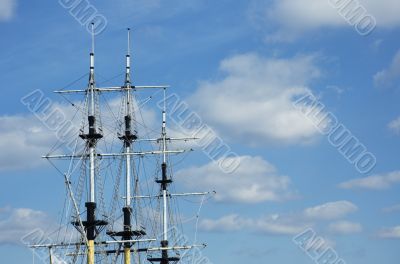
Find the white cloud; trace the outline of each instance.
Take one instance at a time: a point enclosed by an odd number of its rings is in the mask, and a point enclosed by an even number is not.
[[[222,80],[205,82],[201,83],[198,89],[189,99],[191,106],[198,112],[205,122],[215,128],[219,134],[223,135],[227,138],[237,139],[244,143],[258,145],[262,143],[307,143],[314,139],[319,133],[311,121],[306,118],[302,113],[293,107],[293,103],[298,97],[303,96],[310,91],[308,87],[311,82],[320,76],[320,72],[316,65],[316,56],[298,56],[288,59],[265,58],[255,54],[240,54],[221,61],[220,69],[225,75]]]
[[[289,217],[282,217],[278,215],[272,215],[256,219],[247,218],[234,214],[228,215],[215,220],[207,219],[200,222],[200,228],[205,231],[229,232],[234,231],[249,231],[266,234],[277,235],[294,235],[299,233],[304,230],[308,225],[304,223],[300,223]]]
[[[345,234],[349,234],[360,233],[362,230],[362,225],[359,223],[347,221],[342,220],[344,221],[339,221],[332,223],[329,225],[329,229],[332,233]]]
[[[278,215],[272,215],[270,216],[259,219],[254,223],[254,227],[255,231],[264,233],[268,234],[281,235],[294,235],[298,234],[305,229],[311,225],[311,224],[300,221],[294,218],[287,217]]]
[[[373,175],[368,177],[357,179],[351,180],[340,184],[339,187],[345,189],[361,189],[378,190],[382,190],[390,188],[393,185],[400,182],[400,171],[396,171],[385,174],[379,175]]]
[[[391,63],[387,68],[382,70],[378,72],[374,75],[374,80],[375,86],[380,87],[391,87],[397,83],[400,79],[400,49],[395,55]]]
[[[74,229],[68,228],[65,226],[61,226],[50,216],[45,212],[28,208],[16,208],[6,207],[4,208],[0,208],[0,245],[5,244],[21,245],[26,246],[34,244],[45,244],[61,242],[65,243],[77,241],[80,236],[79,232]]]
[[[40,165],[44,163],[40,157],[49,150],[52,141],[50,139],[51,134],[33,115],[28,115],[24,116],[0,116],[0,149],[3,149],[0,153],[0,170],[29,169]]]
[[[44,232],[48,231],[50,227],[54,227],[47,214],[43,212],[27,208],[4,208],[0,212],[0,244],[21,244],[21,239],[36,229],[40,229]]]
[[[77,142],[79,151],[85,143],[79,137],[84,111],[82,111],[84,102],[74,102],[74,106],[62,102],[52,101],[46,101],[48,98],[37,90],[22,99],[22,103],[30,110],[35,109],[31,113],[16,115],[0,116],[0,147],[3,151],[0,154],[0,171],[11,170],[24,170],[39,167],[47,163],[40,157],[47,154],[69,154],[73,152]],[[109,151],[112,145],[116,146],[119,152],[120,146],[116,140],[117,135],[116,128],[116,117],[119,112],[121,103],[120,98],[115,98],[108,101],[108,107],[102,113],[102,120],[101,120],[104,138],[98,144],[99,149],[105,151]],[[140,114],[136,117],[141,127],[137,128],[142,132],[139,136],[147,137],[154,127],[156,123],[156,113],[149,109],[143,107]],[[135,101],[134,109],[139,109]],[[162,126],[157,124],[157,129]]]
[[[388,207],[386,207],[382,209],[383,212],[388,213],[396,212],[400,211],[400,204],[398,204]]]
[[[313,207],[312,207],[305,209],[303,213],[306,218],[315,219],[328,220],[332,220],[341,218],[349,214],[350,213],[354,212],[358,209],[357,206],[350,202],[346,201],[337,201],[335,202],[330,202],[320,205]]]
[[[248,231],[265,234],[274,235],[296,235],[308,228],[327,228],[331,233],[340,234],[349,234],[361,232],[362,228],[361,224],[343,220],[342,219],[350,213],[356,211],[357,207],[352,203],[345,201],[337,201],[328,203],[305,209],[300,212],[292,214],[272,214],[265,216],[256,218],[252,218],[234,214],[227,215],[217,219],[205,219],[200,222],[200,229],[207,231],[223,232],[242,231]],[[331,223],[326,227],[326,220],[341,220]]]
[[[202,220],[200,223],[200,228],[205,231],[239,231],[252,225],[253,220],[243,218],[238,215],[234,214],[230,215],[227,215],[215,220],[207,219]]]
[[[251,13],[251,17],[263,17],[264,23],[272,24],[280,27],[279,31],[275,32],[267,38],[270,40],[281,41],[292,40],[307,31],[323,28],[335,28],[352,27],[340,13],[343,12],[337,5],[330,3],[336,1],[324,0],[276,0],[271,4],[260,1],[256,1],[256,6]],[[383,0],[379,1],[373,0],[350,0],[348,1],[341,1],[341,3],[351,3],[345,11],[350,11],[354,8],[361,5],[366,9],[366,13],[372,15],[376,20],[380,28],[392,28],[400,25],[400,18],[398,14],[400,11],[400,2],[396,0]]]
[[[50,151],[54,147],[56,143],[64,142],[72,147],[75,141],[78,137],[80,124],[79,120],[80,114],[73,118],[73,114],[80,111],[69,105],[56,102],[46,101],[44,97],[39,97],[41,92],[36,92],[30,94],[22,100],[26,103],[27,109],[32,109],[36,106],[40,106],[37,111],[31,113],[18,115],[0,116],[0,148],[4,150],[0,154],[0,170],[24,170],[37,167],[47,163],[40,157]],[[64,148],[57,147],[52,151],[59,151]],[[82,144],[82,140],[78,140],[78,143]],[[76,106],[81,106],[77,102]],[[72,123],[67,123],[67,121],[72,121]]]
[[[199,191],[204,190],[208,191],[215,190],[217,193],[215,197],[218,201],[234,202],[255,203],[266,201],[280,201],[292,198],[295,194],[291,188],[291,181],[289,177],[280,175],[276,171],[275,167],[260,157],[242,156],[233,159],[238,159],[239,167],[232,173],[224,173],[218,165],[218,162],[212,162],[200,167],[193,167],[181,170],[177,172],[177,176],[183,183],[186,187],[193,191]]]
[[[399,239],[400,237],[400,226],[394,226],[396,227],[386,228],[385,228],[381,230],[378,232],[378,236],[381,238],[388,238]]]
[[[0,0],[0,21],[6,21],[10,20],[14,16],[17,4],[17,0]]]
[[[400,117],[399,117],[394,120],[393,120],[388,124],[388,128],[393,132],[397,134],[399,134],[400,132]]]

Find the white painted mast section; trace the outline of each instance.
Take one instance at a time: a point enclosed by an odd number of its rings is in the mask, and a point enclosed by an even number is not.
[[[162,138],[163,158],[163,163],[166,164],[166,90],[164,87],[163,92],[163,102],[162,123]],[[163,240],[166,241],[168,240],[168,226],[167,197],[167,190],[163,190]]]
[[[88,116],[95,116],[95,92],[94,87],[95,89],[94,76],[94,25],[92,22],[92,50],[90,56],[90,73],[89,86],[90,100],[91,98]],[[93,145],[91,144],[89,149],[90,159],[90,202],[95,202],[95,149]]]
[[[164,212],[163,216],[164,222],[163,230],[164,238],[163,236],[164,241],[167,241],[168,239],[168,225],[167,205],[167,195],[166,190],[163,190],[163,204]]]
[[[163,104],[162,121],[162,132],[163,150],[163,163],[166,163],[166,90],[164,87],[163,92]]]
[[[95,172],[94,165],[95,167],[94,156],[94,149],[92,146],[90,149],[90,202],[95,202],[95,193],[94,189],[95,183]]]
[[[126,115],[129,116],[131,115],[130,111],[131,97],[130,90],[131,92],[130,65],[130,30],[128,27],[128,50],[126,58],[126,79],[125,83],[127,90],[126,97]],[[130,197],[131,195],[131,155],[126,155],[126,197]],[[131,199],[126,198],[126,207],[130,207],[131,203]],[[130,146],[126,143],[125,153],[130,153]]]
[[[126,155],[126,197],[130,197],[131,193],[131,184],[130,186],[131,180],[131,162],[130,155]],[[126,199],[126,206],[129,207],[130,207],[131,203],[131,199]],[[126,147],[126,152],[128,152],[130,151],[130,147]]]
[[[94,26],[92,22],[92,48],[90,56],[90,81],[89,86],[90,84],[89,90],[91,98],[91,103],[89,111],[89,115],[95,116],[95,109],[94,90],[94,48],[95,47],[94,40]]]

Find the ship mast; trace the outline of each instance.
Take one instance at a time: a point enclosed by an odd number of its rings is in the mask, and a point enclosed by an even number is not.
[[[173,138],[167,136],[166,89],[170,86],[136,86],[132,84],[131,74],[130,29],[128,29],[128,45],[126,59],[125,81],[123,86],[105,87],[96,87],[95,78],[94,51],[95,46],[94,31],[94,26],[92,22],[92,46],[90,54],[90,66],[89,83],[86,89],[54,91],[61,94],[72,93],[86,93],[87,118],[88,126],[87,133],[83,132],[79,135],[86,143],[85,153],[62,154],[42,156],[47,159],[82,159],[89,164],[89,174],[88,183],[89,190],[86,205],[86,221],[81,221],[69,182],[69,175],[65,175],[71,196],[76,208],[78,221],[72,222],[85,239],[84,244],[82,241],[68,244],[60,243],[44,245],[32,245],[31,248],[45,247],[49,248],[56,247],[76,247],[86,245],[86,251],[66,254],[70,256],[87,256],[87,264],[95,264],[95,254],[115,254],[117,260],[119,254],[123,252],[125,264],[131,264],[131,252],[148,254],[147,260],[152,263],[168,264],[180,262],[180,254],[169,253],[191,249],[195,247],[205,247],[205,245],[174,245],[176,239],[173,234],[169,234],[169,212],[171,197],[194,196],[205,196],[211,192],[174,194],[169,192],[169,187],[173,183],[172,176],[168,174],[168,155],[183,153],[187,150],[168,150],[167,143],[174,141],[189,141],[197,138]],[[98,168],[97,159],[113,158],[121,157],[125,165],[125,202],[122,209],[123,215],[123,231],[108,231],[107,235],[112,237],[113,241],[95,241],[97,236],[101,231],[100,226],[107,226],[107,221],[96,219],[96,193],[95,187],[96,179],[101,175],[97,175]],[[123,133],[117,136],[123,144],[123,153],[98,153],[96,147],[99,140],[103,137],[98,109],[98,95],[105,92],[124,92],[125,102]],[[131,122],[135,121],[133,105],[133,94],[139,89],[163,89],[163,100],[161,138],[139,139]],[[142,228],[132,228],[132,198],[136,202],[140,199],[158,199],[162,204],[162,227],[163,235],[159,246],[139,248],[139,242],[149,242],[156,241],[156,239],[140,239],[147,234]],[[139,196],[131,190],[133,156],[143,157],[147,155],[161,155],[162,160],[161,167],[161,178],[157,176],[156,183],[160,185],[160,192],[155,195],[149,195]],[[137,141],[145,141],[161,143],[160,149],[147,151],[133,151],[133,144]],[[96,246],[112,245],[119,244],[124,248],[99,250]],[[156,252],[156,257],[151,256]],[[116,236],[122,238],[117,240]]]
[[[169,247],[168,224],[168,199],[169,195],[168,190],[168,186],[173,182],[171,178],[167,176],[167,139],[168,141],[166,130],[166,87],[163,90],[163,103],[162,118],[161,141],[161,152],[162,157],[161,172],[161,180],[156,180],[160,185],[163,207],[162,227],[163,233],[163,238],[160,243],[161,254],[161,258],[147,258],[151,262],[158,262],[161,264],[168,264],[171,262],[176,262],[180,260],[180,257],[170,257],[168,253]]]
[[[95,264],[95,249],[96,227],[100,225],[106,225],[105,221],[96,221],[96,203],[95,188],[96,172],[96,149],[97,141],[103,137],[103,135],[97,132],[96,125],[96,115],[97,93],[95,88],[94,59],[94,25],[92,22],[92,47],[90,55],[90,67],[89,82],[87,91],[88,95],[88,134],[81,134],[80,137],[85,140],[86,146],[89,150],[89,195],[88,200],[85,204],[87,211],[87,218],[84,224],[86,231],[86,237],[88,242],[87,249],[87,264]],[[79,223],[75,223],[76,227]]]
[[[163,239],[161,242],[161,247],[168,248],[168,219],[167,196],[168,184],[173,181],[167,177],[167,172],[166,149],[166,99],[165,101],[166,95],[166,90],[164,87],[163,92],[164,98],[163,102],[162,121],[162,143],[163,161],[161,165],[162,173],[162,180],[159,182],[161,185],[163,201]],[[161,264],[165,264],[169,263],[168,256],[168,251],[163,249],[162,254],[162,259]]]
[[[136,135],[132,135],[131,126],[131,114],[130,110],[131,106],[131,89],[130,66],[130,30],[128,27],[128,45],[126,59],[126,66],[125,87],[127,88],[126,93],[126,104],[125,127],[125,136],[123,139],[124,141],[125,153],[130,153],[130,151],[132,140],[137,138]],[[132,212],[131,203],[131,159],[130,155],[126,155],[126,190],[125,194],[126,200],[125,207],[123,208],[124,218],[124,231],[131,231],[131,210]],[[131,258],[130,247],[130,243],[124,243],[124,264],[131,264],[130,256]],[[129,240],[132,238],[129,233],[122,238],[125,240]]]
[[[126,154],[131,153],[132,142],[137,139],[136,131],[132,131],[132,94],[131,72],[130,70],[131,66],[130,47],[130,30],[128,27],[128,45],[126,59],[125,86],[124,86],[126,93],[126,101],[124,121],[125,130],[122,136],[118,138],[123,141],[124,147],[124,151]],[[133,235],[138,236],[146,235],[144,231],[132,230],[131,218],[132,214],[131,199],[131,155],[126,155],[125,158],[125,177],[125,205],[123,208],[124,223],[123,221],[124,228],[125,229],[121,232],[114,233],[114,235],[123,237],[121,238],[127,241],[131,240]],[[127,242],[124,245],[124,264],[131,264],[131,243]]]
[[[132,161],[132,152],[133,142],[138,139],[136,132],[132,127],[132,121],[135,121],[134,114],[132,98],[132,91],[136,88],[132,85],[131,76],[131,67],[130,44],[130,30],[128,27],[128,46],[126,60],[125,80],[124,85],[120,90],[125,91],[124,130],[123,134],[118,137],[123,143],[124,149],[124,153],[122,153],[125,158],[125,203],[122,209],[123,213],[123,231],[110,231],[106,233],[112,237],[121,237],[124,242],[124,264],[131,264],[131,248],[133,243],[131,243],[133,236],[138,238],[146,235],[145,231],[141,229],[133,230],[132,225],[132,204],[131,206],[132,196],[131,186],[132,180],[132,171],[131,167]],[[144,153],[138,152],[139,156]]]

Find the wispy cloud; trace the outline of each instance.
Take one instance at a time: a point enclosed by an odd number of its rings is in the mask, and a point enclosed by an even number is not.
[[[387,68],[382,70],[378,72],[373,76],[374,80],[375,86],[380,87],[391,87],[397,84],[395,83],[400,80],[400,49],[395,55],[391,63]]]
[[[288,217],[282,217],[278,215],[271,215],[266,217],[262,217],[257,219],[247,218],[234,214],[228,215],[215,220],[207,219],[203,220],[200,224],[200,228],[205,231],[229,232],[234,231],[246,231],[246,230],[265,234],[282,235],[294,235],[302,231],[307,227],[307,223],[300,223]]]
[[[330,224],[329,227],[330,232],[337,234],[351,234],[358,233],[362,232],[362,225],[359,223],[348,221],[342,220],[344,221],[338,221]]]
[[[232,215],[227,215],[215,220],[210,219],[206,219],[202,220],[200,224],[200,228],[205,231],[220,231],[224,232],[231,231],[239,231],[252,225],[253,221],[252,219],[247,219],[240,216],[236,214],[230,214]]]
[[[70,104],[56,102],[52,102],[47,98],[41,97],[41,100],[35,93],[31,93],[22,99],[21,103],[26,102],[27,109],[37,109],[30,113],[4,116],[0,116],[0,148],[4,150],[0,154],[0,171],[5,170],[23,170],[35,168],[47,163],[40,157],[51,151],[60,151],[61,147],[55,147],[56,143],[64,142],[68,143],[75,142],[79,134],[79,122],[80,114],[76,114],[81,103],[75,101],[75,107]],[[81,143],[80,139],[77,143]]]
[[[359,189],[380,190],[384,190],[389,188],[398,183],[400,183],[400,171],[394,171],[389,173],[377,175],[373,175],[368,177],[357,179],[355,179],[348,181],[339,184],[339,187],[345,189]]]
[[[274,166],[260,157],[244,156],[240,156],[233,159],[239,159],[240,166],[232,173],[224,173],[218,165],[218,162],[211,162],[205,165],[198,167],[193,167],[181,170],[177,172],[177,176],[184,184],[187,188],[194,191],[205,190],[215,190],[217,193],[215,197],[217,201],[232,202],[257,203],[267,201],[280,201],[289,199],[296,196],[295,191],[292,190],[290,177],[279,175]]]
[[[397,204],[395,205],[383,208],[382,210],[384,213],[388,213],[399,212],[400,210],[400,204]]]
[[[341,218],[349,214],[358,210],[357,206],[352,203],[348,201],[342,201],[330,202],[320,205],[313,207],[308,208],[304,210],[304,216],[307,218],[313,219],[332,220]]]
[[[0,154],[0,170],[22,170],[36,167],[44,163],[40,157],[48,151],[54,142],[51,138],[51,133],[32,115],[22,115],[18,116],[0,116],[0,147],[3,151]]]
[[[400,239],[400,226],[396,226],[394,227],[381,229],[378,233],[378,237],[382,238],[393,239]]]
[[[394,120],[393,120],[388,124],[388,128],[393,132],[397,134],[400,134],[400,117],[399,117]]]
[[[347,201],[336,201],[327,203],[313,207],[307,208],[300,212],[292,214],[269,214],[271,215],[255,218],[246,217],[236,214],[232,214],[224,216],[218,219],[206,219],[200,222],[200,227],[206,231],[226,232],[237,231],[250,231],[264,234],[279,235],[295,235],[307,228],[319,226],[323,228],[327,221],[333,220],[342,219],[351,213],[357,210],[357,206]],[[350,234],[363,231],[361,224],[351,222],[343,220],[331,223],[326,228],[330,233],[339,234]]]
[[[17,0],[0,0],[0,22],[3,21],[8,21],[12,19],[15,14],[17,5]]]
[[[41,211],[35,210],[28,208],[2,208],[0,211],[0,244],[21,244],[21,238],[31,232],[35,229],[39,228],[44,231],[49,231],[49,228],[54,227],[53,223],[47,214]]]

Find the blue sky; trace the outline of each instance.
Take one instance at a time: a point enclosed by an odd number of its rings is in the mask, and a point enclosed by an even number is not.
[[[400,169],[399,165],[400,133],[400,38],[400,2],[393,0],[368,0],[350,1],[354,5],[361,5],[376,22],[376,29],[362,36],[329,0],[172,1],[152,0],[90,1],[107,22],[107,26],[96,38],[96,74],[99,83],[117,76],[113,82],[122,82],[126,44],[126,27],[132,27],[134,79],[137,84],[169,84],[181,98],[237,155],[240,166],[233,174],[225,174],[200,148],[177,167],[178,189],[183,191],[216,190],[218,194],[203,207],[199,224],[199,239],[209,244],[204,253],[212,263],[259,263],[259,257],[269,262],[306,264],[314,261],[292,241],[293,237],[310,227],[347,263],[373,264],[379,262],[394,264],[398,262],[400,241],[400,200],[397,195],[400,189]],[[64,100],[51,92],[65,86],[88,72],[90,38],[85,25],[76,20],[60,3],[69,1],[42,1],[0,0],[0,83],[3,95],[0,99],[0,175],[0,259],[5,263],[30,263],[32,253],[20,243],[20,237],[34,228],[47,226],[58,221],[65,194],[63,180],[51,166],[39,158],[51,148],[56,133],[47,129],[21,102],[21,98],[38,88],[64,110],[69,111]],[[292,105],[296,99],[312,92],[325,107],[323,111],[332,113],[376,158],[376,165],[367,173],[360,173],[328,140],[308,118]]]

